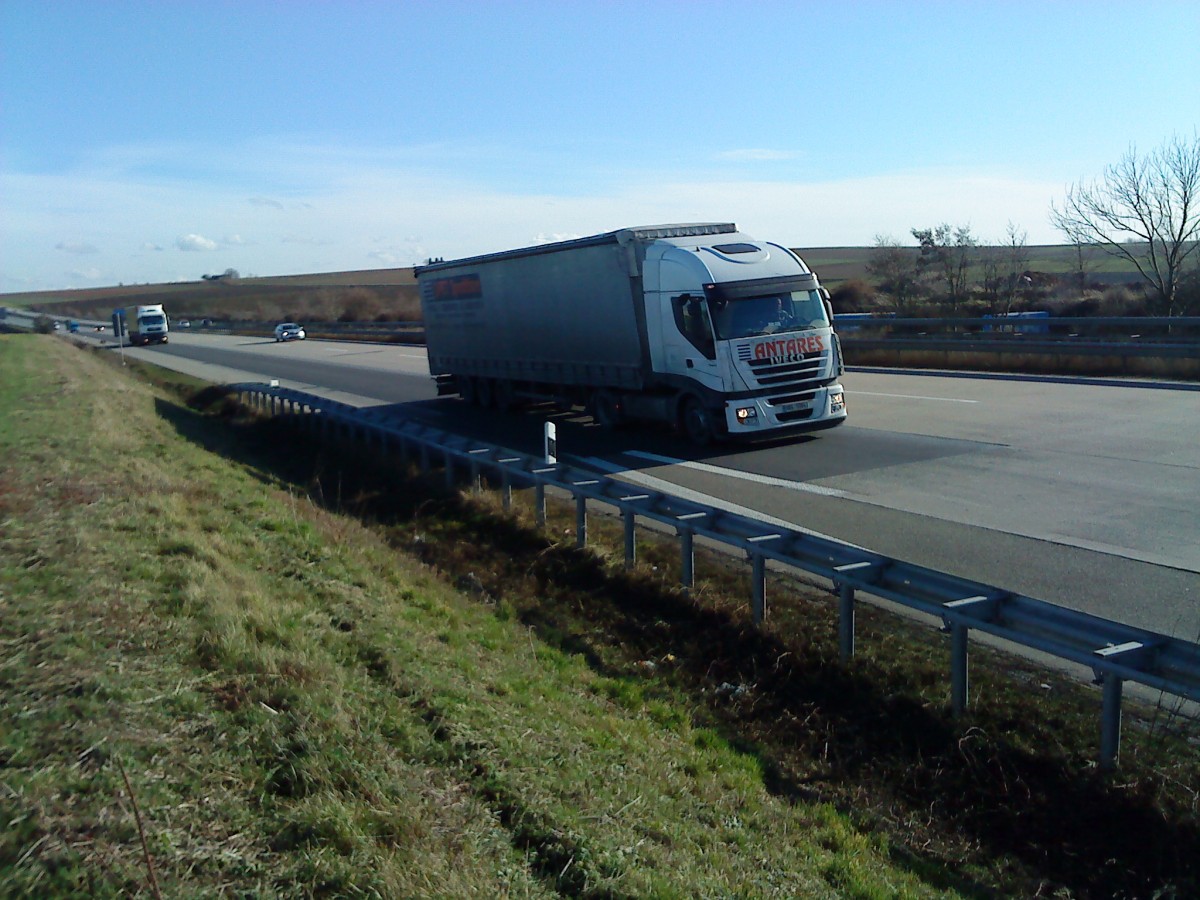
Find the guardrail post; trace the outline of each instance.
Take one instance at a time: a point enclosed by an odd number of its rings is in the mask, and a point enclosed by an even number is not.
[[[838,625],[840,659],[843,664],[848,663],[854,654],[855,634],[855,589],[851,584],[842,583],[838,585],[839,597],[839,627]]]
[[[1103,675],[1103,698],[1101,739],[1099,765],[1102,770],[1110,770],[1116,767],[1119,757],[1122,714],[1121,708],[1123,684],[1123,679],[1110,672]]]
[[[629,570],[634,569],[636,562],[636,546],[635,535],[636,513],[632,508],[626,507],[622,512],[624,523],[624,556],[625,568]]]
[[[500,474],[502,485],[502,493],[503,507],[506,513],[510,513],[512,509],[513,490],[510,470],[509,465],[513,463],[519,463],[522,459],[517,456],[499,458],[496,461]]]
[[[961,716],[967,708],[969,684],[968,673],[968,626],[954,622],[950,627],[951,637],[951,687],[952,715]]]
[[[535,509],[536,523],[538,527],[544,529],[546,525],[546,503],[545,486],[544,482],[539,479],[536,484],[535,489]]]
[[[1115,767],[1119,757],[1122,713],[1121,709],[1123,678],[1110,671],[1105,673],[1097,666],[1094,670],[1097,682],[1103,684],[1103,700],[1100,757],[1099,762],[1101,769],[1110,770]],[[1136,669],[1155,648],[1139,640],[1131,640],[1121,643],[1111,643],[1094,651],[1096,657],[1107,660],[1117,660]]]
[[[504,511],[507,513],[511,512],[512,502],[512,485],[507,467],[502,467],[500,472],[501,482],[502,503]]]
[[[752,566],[751,585],[753,619],[756,624],[761,625],[765,619],[766,609],[765,557],[760,553],[749,553]]]
[[[582,494],[578,494],[575,499],[576,501],[576,547],[581,548],[585,547],[587,542],[587,532],[586,495]]]
[[[679,527],[678,532],[680,538],[681,556],[681,585],[685,591],[690,592],[694,585],[694,534],[690,529]]]

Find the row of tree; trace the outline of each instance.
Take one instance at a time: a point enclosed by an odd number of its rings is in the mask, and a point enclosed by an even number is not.
[[[1151,314],[1168,316],[1200,311],[1200,171],[1200,135],[1189,141],[1176,137],[1144,157],[1131,148],[1119,163],[1107,168],[1099,179],[1070,186],[1063,204],[1052,205],[1049,219],[1075,249],[1076,270],[1068,277],[1082,298],[1099,253],[1117,257],[1134,266],[1145,293],[1144,309]],[[984,247],[968,226],[939,225],[911,230],[918,247],[905,246],[890,237],[877,237],[867,268],[881,305],[901,316],[932,308],[951,315],[976,310],[1002,314],[1024,306],[1045,290],[1038,273],[1031,272],[1026,232],[1010,222],[1004,239]]]

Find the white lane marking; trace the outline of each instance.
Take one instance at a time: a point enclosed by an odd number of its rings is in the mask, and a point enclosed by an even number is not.
[[[332,348],[329,355],[338,357],[376,354],[386,352],[382,349],[356,349],[352,350],[337,348]]]
[[[981,401],[976,400],[941,397],[934,397],[918,395],[904,395],[856,390],[851,392],[851,396],[871,396],[893,398],[921,400],[951,402],[974,404]]]
[[[717,497],[683,487],[672,482],[620,466],[603,459],[593,457],[581,460],[593,467],[617,476],[621,479],[679,498],[750,518],[768,525],[789,529],[815,537],[831,541],[861,550],[866,548],[788,521],[769,516],[762,512],[734,504]]]
[[[677,459],[640,451],[622,451],[625,455],[670,465],[676,465],[725,477],[739,479],[769,486],[778,487],[830,497],[847,497],[846,492],[836,489],[768,476],[702,463]]]

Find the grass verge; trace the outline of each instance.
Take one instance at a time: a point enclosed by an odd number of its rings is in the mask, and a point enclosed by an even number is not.
[[[622,570],[619,531],[591,523],[591,549],[572,549],[573,509],[553,510],[546,532],[534,530],[527,509],[505,516],[492,498],[459,495],[359,448],[315,444],[241,411],[220,392],[174,376],[148,384],[52,337],[0,337],[0,891],[9,896],[792,896],[1189,895],[1198,889],[1197,744],[1166,719],[1127,729],[1122,769],[1112,778],[1094,770],[1095,694],[1007,660],[995,671],[973,655],[975,713],[955,723],[945,713],[945,648],[915,628],[863,610],[856,664],[840,667],[829,596],[802,581],[773,581],[770,628],[748,624],[743,568],[720,555],[701,556],[694,596],[677,591],[675,548],[643,534],[638,570]]]

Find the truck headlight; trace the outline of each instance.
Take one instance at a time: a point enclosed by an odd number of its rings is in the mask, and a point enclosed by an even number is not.
[[[757,419],[757,407],[744,407],[736,409],[735,416],[739,424],[744,424]]]
[[[830,410],[831,414],[839,413],[845,410],[845,398],[843,393],[839,392],[830,395]]]

